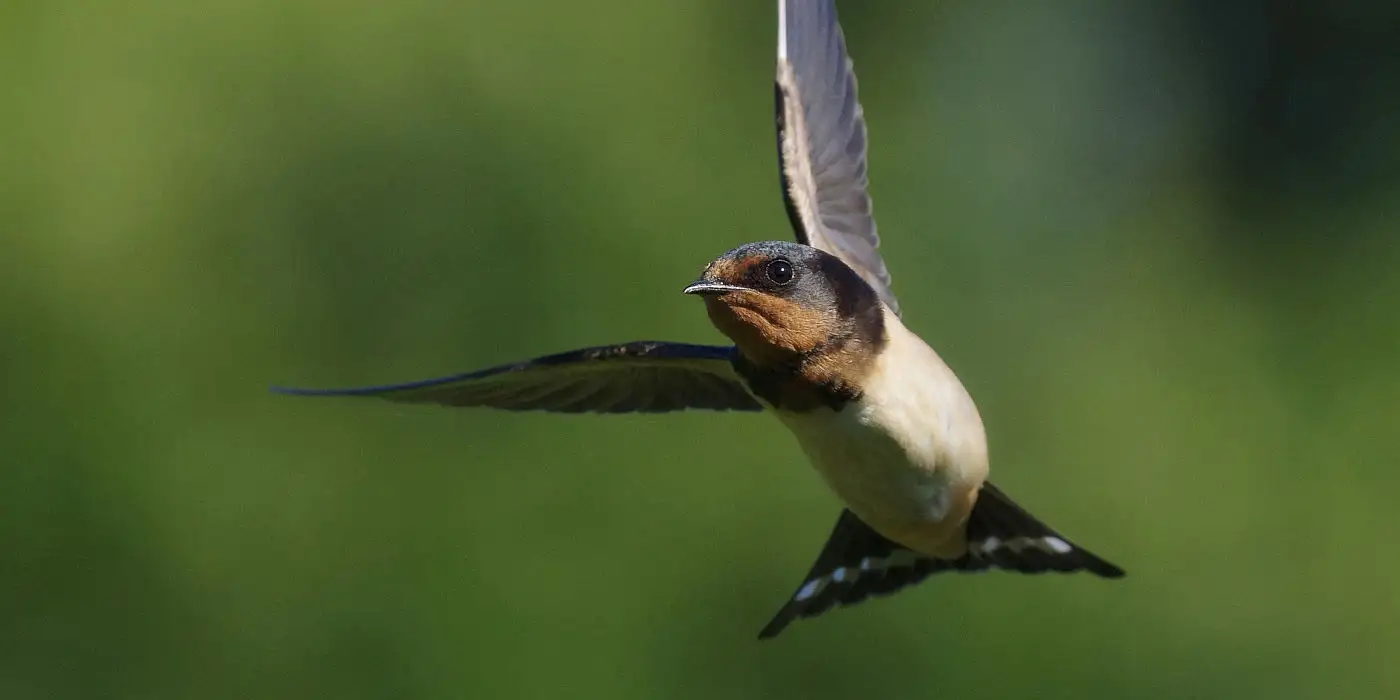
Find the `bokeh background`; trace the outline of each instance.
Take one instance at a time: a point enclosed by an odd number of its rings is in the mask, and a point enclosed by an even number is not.
[[[643,417],[521,415],[269,396],[268,384],[351,385],[423,378],[593,344],[649,338],[718,343],[697,302],[678,294],[710,258],[743,241],[790,237],[778,192],[771,109],[775,8],[747,0],[637,2],[13,0],[0,6],[0,351],[0,698],[918,698],[1400,698],[1400,566],[1396,553],[1400,391],[1400,61],[1397,5],[1383,2],[1073,2],[1050,5],[911,0],[841,6],[871,128],[874,206],[907,322],[946,356],[978,400],[990,429],[996,481],[1045,520],[1129,570],[1119,584],[1083,577],[956,576],[792,627],[773,643],[753,637],[796,585],[827,534],[838,507],[772,417],[695,414]]]

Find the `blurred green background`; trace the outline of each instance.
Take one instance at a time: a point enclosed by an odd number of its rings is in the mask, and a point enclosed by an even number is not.
[[[989,427],[996,481],[1034,512],[1130,572],[1119,584],[1083,577],[955,576],[794,626],[770,644],[753,638],[809,567],[839,507],[772,417],[699,414],[635,417],[521,415],[270,396],[269,383],[340,386],[424,378],[571,348],[640,338],[719,343],[698,302],[678,294],[710,258],[744,241],[790,237],[777,188],[771,107],[775,11],[770,2],[431,2],[11,0],[0,7],[0,411],[0,698],[891,697],[1400,698],[1400,566],[1395,557],[1400,378],[1400,150],[1394,3],[1066,2],[1050,10],[966,1],[843,3],[843,15],[870,123],[874,206],[907,323],[943,353],[976,397]]]

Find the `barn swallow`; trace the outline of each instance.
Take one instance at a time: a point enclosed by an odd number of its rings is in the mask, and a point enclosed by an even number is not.
[[[276,389],[284,393],[320,396],[368,396],[401,402],[573,413],[669,412],[690,409],[772,412],[796,439],[814,468],[844,506],[812,569],[758,636],[773,638],[793,621],[910,587],[937,573],[1001,570],[1023,573],[1086,571],[1110,579],[1125,573],[1039,521],[988,481],[988,449],[983,423],[971,396],[939,354],[905,326],[881,255],[867,187],[866,124],[833,0],[780,0],[776,103],[781,184],[786,210],[798,242],[768,241],[739,246],[713,261],[682,292],[702,298],[711,323],[734,343],[729,347],[646,341],[581,349],[449,377],[396,385],[349,389]]]

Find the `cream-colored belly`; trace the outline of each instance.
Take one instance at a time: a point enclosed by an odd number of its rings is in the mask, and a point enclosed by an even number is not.
[[[926,554],[957,556],[961,550],[961,527],[987,474],[986,442],[980,415],[960,382],[929,347],[895,320],[890,329],[890,343],[864,379],[862,397],[839,410],[824,409],[803,413],[778,412],[779,417],[797,439],[813,466],[833,491],[860,518],[887,537]]]
[[[956,464],[940,464],[939,451],[935,445],[909,445],[890,434],[889,427],[881,423],[878,410],[858,403],[849,405],[839,412],[826,409],[800,414],[779,413],[779,417],[794,435],[813,466],[832,490],[859,516],[911,522],[938,522],[947,515],[959,477]]]

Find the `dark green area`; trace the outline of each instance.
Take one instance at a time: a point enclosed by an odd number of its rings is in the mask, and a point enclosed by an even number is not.
[[[1121,583],[1082,577],[955,576],[791,628],[773,643],[753,640],[816,555],[838,506],[771,416],[556,417],[270,396],[268,384],[349,385],[415,380],[583,346],[641,339],[719,342],[698,301],[679,292],[711,258],[744,241],[790,237],[775,174],[771,87],[774,11],[768,2],[387,2],[383,1],[6,2],[0,18],[0,596],[0,698],[1023,698],[1379,698],[1400,696],[1400,565],[1394,556],[1400,439],[1400,198],[1395,197],[1397,92],[1345,76],[1400,74],[1373,62],[1340,30],[1308,45],[1297,74],[1259,68],[1280,55],[1259,16],[1184,18],[1153,4],[1072,3],[1041,10],[916,1],[842,5],[870,124],[874,206],[905,317],[961,374],[987,419],[997,483],[1044,520],[1130,572]],[[1352,2],[1346,18],[1302,26],[1381,25],[1388,11]]]

